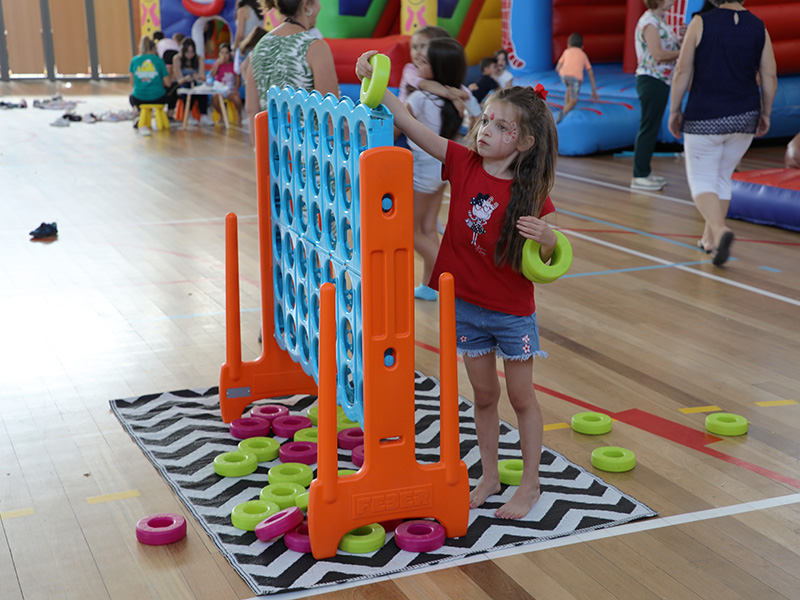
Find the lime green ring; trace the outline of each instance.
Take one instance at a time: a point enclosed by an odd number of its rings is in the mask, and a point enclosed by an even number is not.
[[[361,554],[373,552],[378,550],[384,545],[386,536],[385,530],[379,523],[373,523],[355,529],[344,535],[339,544],[339,549],[354,554]]]
[[[589,435],[599,435],[609,433],[612,429],[612,421],[610,417],[602,413],[587,411],[575,414],[572,418],[571,422],[571,426],[573,430],[579,433]]]
[[[304,512],[308,512],[309,499],[310,495],[309,491],[304,493],[300,494],[295,497],[295,505],[299,508]]]
[[[260,522],[276,513],[280,510],[277,504],[262,500],[252,500],[236,505],[231,514],[231,522],[235,528],[247,531],[254,531],[256,526]]]
[[[748,420],[743,416],[731,413],[714,413],[707,416],[705,422],[706,429],[711,433],[724,436],[738,436],[747,433],[748,429]]]
[[[523,472],[523,460],[519,459],[505,459],[498,462],[499,479],[500,483],[507,485],[512,485],[516,486],[520,485]]]
[[[241,452],[252,453],[256,455],[258,462],[268,462],[276,459],[279,454],[280,443],[275,439],[268,437],[259,436],[245,439],[238,444],[238,447]]]
[[[301,429],[294,433],[293,440],[296,442],[307,442],[318,443],[318,427],[309,427],[307,428]]]
[[[277,464],[268,470],[268,481],[270,484],[279,483],[295,483],[305,487],[309,486],[313,478],[313,471],[309,466],[301,463],[290,463]]]
[[[296,483],[275,483],[265,486],[260,493],[260,500],[272,502],[278,506],[281,510],[291,507],[296,506],[295,500],[298,495],[306,492],[306,488]]]
[[[388,84],[391,71],[391,61],[388,56],[379,53],[372,56],[369,60],[373,70],[373,74],[371,78],[366,77],[362,80],[360,94],[360,102],[371,108],[377,108],[381,103]]]
[[[635,454],[631,451],[620,447],[607,446],[596,448],[591,455],[591,464],[596,468],[604,471],[613,472],[625,472],[633,469],[636,463]]]
[[[257,455],[251,452],[233,451],[220,454],[216,456],[213,462],[215,472],[219,475],[227,477],[241,477],[253,473],[258,467],[258,460]]]
[[[338,477],[345,477],[356,474],[359,471],[352,469],[339,469],[338,472]]]
[[[318,405],[314,405],[307,410],[307,416],[311,421],[313,426],[318,426],[318,415],[319,407]],[[337,420],[345,416],[344,411],[342,407],[337,405]]]
[[[357,422],[351,421],[348,417],[342,416],[337,419],[337,432],[350,428],[359,428],[362,426]]]
[[[573,253],[571,245],[566,237],[559,231],[555,231],[557,239],[549,264],[544,263],[539,255],[540,244],[528,238],[523,245],[521,268],[524,276],[535,283],[550,283],[567,273],[572,263]]]

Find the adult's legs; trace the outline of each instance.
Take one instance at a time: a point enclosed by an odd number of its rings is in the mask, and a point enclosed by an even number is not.
[[[662,81],[649,76],[639,75],[636,79],[636,87],[641,107],[641,115],[639,129],[635,140],[634,155],[634,165],[633,176],[644,178],[649,176],[651,172],[651,161],[663,115],[669,98],[670,89],[668,85]]]
[[[543,435],[543,419],[541,409],[536,396],[533,384],[533,358],[524,361],[514,360],[504,360],[504,366],[508,396],[516,415],[524,466],[521,482],[511,499],[495,513],[500,518],[518,519],[524,517],[540,497],[539,472]]]
[[[465,367],[473,389],[474,415],[483,475],[470,495],[470,508],[476,508],[482,505],[488,497],[500,491],[498,463],[499,421],[498,406],[500,395],[500,386],[497,371],[495,354],[491,352],[477,357],[464,356]]]

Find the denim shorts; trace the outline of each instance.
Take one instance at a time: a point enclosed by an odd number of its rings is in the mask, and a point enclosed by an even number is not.
[[[457,349],[459,354],[475,357],[494,352],[503,359],[524,361],[534,356],[544,357],[548,354],[540,349],[538,328],[536,313],[528,316],[513,315],[484,308],[456,298],[455,302]]]
[[[579,94],[582,83],[582,81],[576,77],[572,76],[561,76],[561,80],[564,85],[571,91],[571,95],[576,98]]]

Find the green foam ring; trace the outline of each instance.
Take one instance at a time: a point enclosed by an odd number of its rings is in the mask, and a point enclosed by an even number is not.
[[[539,254],[540,244],[528,238],[523,245],[521,268],[524,276],[535,283],[550,283],[567,273],[572,263],[573,257],[572,247],[567,238],[559,231],[555,231],[558,240],[548,265],[543,262]]]

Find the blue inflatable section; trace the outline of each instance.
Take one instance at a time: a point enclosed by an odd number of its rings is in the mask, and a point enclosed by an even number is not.
[[[732,196],[727,217],[752,222],[758,224],[773,226],[800,232],[800,191],[733,179]]]
[[[578,104],[557,126],[559,137],[559,154],[567,156],[578,156],[630,147],[634,144],[640,120],[640,107],[635,85],[635,74],[623,73],[621,64],[596,64],[593,68],[600,100],[592,103],[590,96],[591,88],[587,78],[582,87]],[[800,75],[779,77],[778,89],[772,111],[771,126],[766,138],[793,137],[800,129],[800,103],[796,102],[800,95]],[[563,107],[565,88],[554,69],[518,75],[514,82],[518,85],[535,85],[540,82],[549,92],[547,101],[555,114]],[[658,140],[667,143],[681,143],[667,131],[669,106],[665,112]]]

